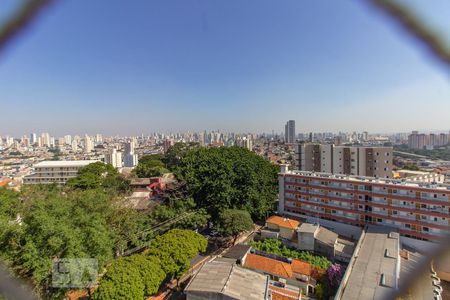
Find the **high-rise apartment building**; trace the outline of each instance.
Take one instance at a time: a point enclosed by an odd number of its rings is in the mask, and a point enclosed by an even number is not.
[[[30,143],[33,145],[37,143],[37,138],[36,133],[31,133],[30,136]]]
[[[105,163],[110,164],[114,167],[116,168],[120,168],[123,166],[122,157],[122,152],[118,151],[114,148],[110,150],[109,153],[105,154]]]
[[[417,131],[413,131],[408,137],[408,144],[409,148],[414,149],[420,149],[436,147],[448,145],[450,141],[450,134],[444,133],[436,134],[432,133],[428,134],[421,134]]]
[[[92,152],[92,151],[94,147],[93,142],[90,136],[86,135],[85,134],[84,143],[84,152],[86,153],[88,153]]]
[[[51,146],[51,142],[49,133],[43,133],[42,132],[41,137],[42,146],[49,147]]]
[[[95,145],[99,145],[103,143],[103,138],[102,134],[96,134],[95,139]]]
[[[70,135],[65,135],[64,137],[64,141],[66,145],[72,145],[72,136]]]
[[[323,219],[362,227],[368,224],[373,224],[394,227],[398,228],[401,235],[422,240],[436,240],[450,232],[450,185],[412,182],[397,180],[345,175],[335,175],[327,173],[318,173],[302,171],[289,171],[284,164],[279,177],[279,203],[278,212],[308,219]]]
[[[392,147],[371,147],[349,146],[335,146],[331,144],[300,143],[295,145],[295,168],[299,170],[306,171],[320,172],[351,175],[366,176],[384,178],[392,178],[393,157]]]
[[[294,120],[290,120],[286,123],[285,128],[285,142],[288,143],[293,143],[296,141],[295,126],[295,122]]]
[[[72,140],[71,144],[71,148],[73,152],[77,152],[78,148],[78,145],[77,140],[73,139],[75,140]]]
[[[134,153],[134,148],[135,146],[134,141],[129,141],[131,142],[127,142],[124,147],[124,167],[135,167],[138,163],[138,159],[137,154]]]

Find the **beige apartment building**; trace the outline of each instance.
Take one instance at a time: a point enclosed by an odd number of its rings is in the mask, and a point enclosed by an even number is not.
[[[363,227],[369,224],[384,226],[396,227],[401,235],[411,238],[428,241],[437,240],[450,232],[450,185],[424,182],[411,182],[391,179],[301,171],[289,171],[286,165],[282,165],[282,169],[279,175],[279,199],[278,214],[296,216],[301,218],[306,216]]]
[[[30,175],[24,177],[23,184],[50,184],[54,183],[59,184],[65,184],[69,179],[77,176],[78,172],[81,168],[97,161],[93,160],[79,160],[75,161],[43,161],[33,166],[34,170],[34,173]]]
[[[331,144],[300,143],[295,146],[295,168],[302,171],[321,172],[325,173],[342,174],[358,176],[364,176],[380,178],[392,178],[392,168],[393,164],[392,160],[393,156],[392,147],[373,147],[351,146],[335,146]]]

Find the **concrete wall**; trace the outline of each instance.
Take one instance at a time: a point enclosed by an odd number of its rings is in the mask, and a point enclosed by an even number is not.
[[[275,224],[269,223],[266,222],[266,227],[269,229],[278,231],[279,230],[279,226]]]
[[[274,239],[278,239],[279,235],[278,232],[271,231],[267,230],[261,230],[261,238],[264,239],[269,238]]]
[[[291,229],[280,227],[280,228],[279,232],[281,237],[287,239],[291,239],[295,237],[296,231]]]
[[[313,217],[309,216],[301,215],[302,218],[306,219],[308,223],[320,223],[320,225],[340,235],[348,238],[352,238],[356,240],[358,240],[361,234],[362,230],[362,228],[355,226],[341,223],[327,220],[320,219]],[[298,216],[297,214],[293,213],[286,212],[285,214],[288,215]]]
[[[298,234],[299,235],[298,244],[298,249],[303,250],[314,251],[314,247],[315,241],[314,234],[312,233],[303,232]]]
[[[340,300],[340,299],[344,300],[346,299],[342,299],[342,296],[348,281],[348,279],[353,269],[354,264],[355,260],[358,255],[361,248],[362,243],[365,237],[365,231],[361,230],[361,233],[353,254],[351,258],[348,266],[344,274],[340,285],[335,295],[334,300]]]
[[[331,259],[334,259],[335,257],[335,251],[334,247],[332,247],[319,241],[320,240],[316,240],[315,243],[315,245],[314,252],[322,255],[327,257]]]

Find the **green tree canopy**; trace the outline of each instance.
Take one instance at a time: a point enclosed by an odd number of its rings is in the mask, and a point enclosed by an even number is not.
[[[207,241],[202,235],[190,230],[176,229],[172,229],[166,233],[155,238],[147,252],[148,255],[157,257],[160,260],[162,268],[166,274],[170,274],[178,278],[186,271],[189,269],[190,264],[190,260],[200,252],[206,251]]]
[[[0,256],[10,263],[12,268],[22,277],[29,279],[37,286],[37,290],[47,293],[52,263],[53,258],[96,258],[102,268],[119,250],[132,241],[132,237],[137,235],[139,219],[136,215],[130,214],[127,209],[120,207],[112,197],[101,189],[73,190],[65,187],[37,185],[23,187],[20,193],[0,189],[0,244]],[[20,216],[15,223],[16,215]]]
[[[167,153],[163,156],[163,161],[168,168],[173,171],[177,170],[180,164],[182,158],[190,151],[194,149],[200,148],[200,144],[197,142],[193,142],[185,143],[179,142],[177,143],[176,143],[168,149]]]
[[[226,209],[220,213],[218,221],[216,225],[217,229],[222,235],[229,236],[233,236],[235,241],[237,237],[240,233],[244,231],[248,231],[253,229],[253,223],[252,219],[250,215],[247,211],[234,209]]]
[[[181,198],[177,196],[173,195],[166,200],[164,204],[156,206],[149,216],[149,225],[153,226],[159,223],[174,219],[184,213],[189,212],[189,215],[177,222],[172,225],[174,228],[191,229],[193,230],[202,227],[206,226],[210,217],[205,209],[197,209],[194,201],[191,197],[185,198]]]
[[[145,155],[140,159],[138,164],[132,172],[141,178],[145,178],[152,177],[161,176],[166,173],[170,172],[165,166],[161,159],[162,159],[162,155]]]
[[[126,192],[129,188],[129,182],[120,174],[117,171],[111,164],[107,164],[100,162],[96,162],[88,165],[80,169],[78,176],[69,180],[67,184],[71,187],[84,190],[91,189],[95,189],[102,188],[108,191],[113,193],[117,193]]]
[[[93,298],[100,300],[129,299],[142,299],[146,296],[154,295],[158,290],[166,275],[160,266],[159,260],[155,257],[142,255],[138,254],[127,257],[120,258],[111,265],[101,280],[98,288],[94,293]]]
[[[179,166],[179,172],[180,178],[186,181],[188,189],[199,207],[206,208],[209,214],[216,218],[221,210],[231,208],[247,210],[254,218],[263,219],[274,210],[277,191],[277,168],[269,162],[249,150],[239,147],[223,147],[219,148],[195,148],[188,151],[181,159]]]
[[[162,162],[162,160],[164,156],[161,154],[152,154],[150,155],[146,155],[142,156],[139,160],[139,163],[156,162],[160,162],[162,167],[163,166],[165,165]]]

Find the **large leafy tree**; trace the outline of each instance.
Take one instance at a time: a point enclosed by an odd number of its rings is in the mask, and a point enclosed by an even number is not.
[[[102,189],[72,190],[61,186],[37,186],[24,186],[20,194],[10,191],[0,190],[0,224],[6,226],[0,226],[0,255],[9,262],[12,268],[23,277],[31,280],[46,297],[50,296],[48,287],[50,280],[51,265],[54,258],[96,258],[101,268],[113,258],[113,254],[130,242],[130,237],[137,234],[138,229],[135,223],[139,223],[139,218],[129,214],[106,193]]]
[[[147,252],[148,255],[157,257],[161,262],[161,266],[165,273],[172,275],[176,278],[178,278],[189,269],[191,259],[200,252],[206,251],[207,241],[202,235],[190,230],[176,229],[172,229],[166,233],[155,238]]]
[[[153,226],[159,223],[174,219],[184,213],[189,212],[187,215],[177,222],[173,223],[172,227],[176,228],[189,229],[197,229],[206,226],[210,217],[206,210],[201,208],[200,209],[196,208],[195,202],[191,197],[185,198],[181,198],[175,195],[171,195],[165,202],[164,204],[158,206],[153,210],[149,216],[149,225]]]
[[[223,209],[233,208],[247,210],[254,218],[263,219],[274,210],[277,190],[277,168],[269,162],[249,150],[239,147],[224,147],[220,148],[193,148],[183,155],[180,159],[178,170],[181,178],[186,181],[187,186],[198,206],[206,209],[216,219]]]
[[[194,149],[200,148],[200,144],[197,142],[192,142],[186,143],[178,142],[169,148],[167,152],[162,159],[166,166],[168,168],[173,171],[177,171],[181,161],[183,157],[185,157],[188,152]]]
[[[241,232],[248,231],[253,229],[253,223],[252,219],[250,215],[247,211],[234,209],[226,209],[221,212],[216,226],[218,230],[222,235],[229,236],[234,236],[234,242],[236,241],[237,237]]]
[[[134,170],[133,171],[134,174],[141,178],[146,178],[150,177],[161,176],[166,173],[171,172],[167,169],[166,169],[164,164],[161,159],[163,157],[160,155],[145,155],[140,159],[138,164]]]
[[[95,292],[93,296],[94,299],[102,300],[125,299],[142,299],[146,296],[149,296],[157,292],[166,275],[160,266],[159,260],[155,257],[137,254],[129,257],[120,258],[111,265],[102,279],[101,279],[99,287]]]
[[[105,164],[101,162],[96,162],[88,165],[80,169],[77,177],[73,178],[68,181],[68,186],[83,190],[90,189],[95,189],[102,188],[108,192],[117,193],[126,192],[129,188],[129,182],[110,164]]]

